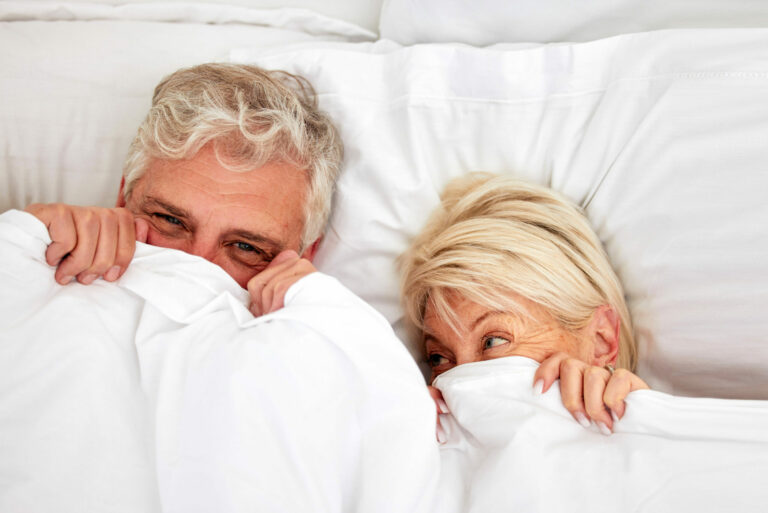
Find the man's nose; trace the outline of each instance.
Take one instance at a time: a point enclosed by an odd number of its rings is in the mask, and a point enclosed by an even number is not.
[[[201,257],[213,263],[217,263],[218,253],[218,245],[210,241],[195,239],[189,248],[188,253]]]

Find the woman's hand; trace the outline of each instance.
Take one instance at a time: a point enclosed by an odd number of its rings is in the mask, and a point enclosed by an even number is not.
[[[450,413],[440,390],[433,386],[428,386],[428,390],[435,404],[437,413],[436,428],[436,437],[438,442],[442,444],[446,442],[446,435],[440,421],[440,414]]]
[[[286,250],[277,255],[266,268],[248,281],[247,286],[251,300],[250,311],[256,317],[276,311],[284,306],[284,298],[288,289],[300,279],[317,270],[310,261],[302,258],[293,250]]]
[[[123,274],[133,257],[136,241],[146,242],[148,226],[144,220],[135,220],[132,213],[124,208],[80,207],[58,203],[56,204],[31,204],[24,210],[34,215],[47,226],[52,243],[46,249],[46,260],[49,265],[56,266],[55,280],[62,285],[69,283],[74,277],[82,284],[89,284],[101,276],[108,281],[115,281]]]
[[[602,367],[592,366],[580,360],[571,357],[564,353],[556,353],[543,361],[534,376],[534,387],[542,393],[546,392],[556,379],[560,378],[560,391],[564,406],[583,427],[590,426],[590,419],[596,423],[603,434],[611,434],[614,422],[623,417],[626,406],[624,400],[629,393],[635,390],[648,389],[648,385],[636,375],[625,369],[616,369],[613,373]]]

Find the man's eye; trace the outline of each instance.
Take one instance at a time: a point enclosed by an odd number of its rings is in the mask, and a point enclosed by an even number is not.
[[[250,252],[254,252],[259,250],[250,244],[243,242],[236,242],[232,245],[239,249],[243,251]]]
[[[484,350],[489,349],[500,346],[505,344],[509,344],[511,342],[507,339],[502,337],[494,336],[488,336],[484,338],[483,345]]]
[[[179,226],[183,226],[183,223],[177,218],[170,215],[159,213],[154,213],[153,216],[167,223]]]
[[[449,363],[447,358],[437,353],[432,354],[428,355],[427,360],[430,367],[437,367],[444,364]]]

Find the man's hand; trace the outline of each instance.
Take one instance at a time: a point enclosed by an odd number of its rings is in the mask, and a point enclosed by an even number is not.
[[[131,212],[123,208],[82,207],[56,203],[58,204],[31,204],[24,210],[34,215],[45,224],[48,229],[52,242],[46,251],[46,260],[49,265],[56,266],[55,280],[64,286],[75,277],[81,284],[90,284],[100,276],[109,281],[115,281],[124,273],[134,254],[136,241],[146,242],[148,225],[144,220],[135,220]]]
[[[277,255],[264,270],[249,280],[247,287],[251,300],[250,310],[256,317],[276,311],[284,306],[284,298],[288,289],[301,278],[317,271],[310,261],[302,258],[293,250],[286,250]]]
[[[565,407],[583,427],[590,426],[590,419],[596,423],[603,434],[610,434],[613,428],[613,423],[623,417],[626,407],[624,400],[629,393],[635,390],[648,389],[648,385],[640,377],[625,369],[616,369],[613,373],[602,367],[592,366],[580,360],[571,357],[564,353],[556,353],[543,361],[534,376],[534,387],[539,388],[542,393],[547,391],[554,381],[559,378],[561,395]]]

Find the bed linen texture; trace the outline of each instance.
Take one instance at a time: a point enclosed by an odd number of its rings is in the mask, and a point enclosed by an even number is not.
[[[140,245],[131,267],[117,283],[58,286],[43,256],[49,240],[45,226],[27,213],[12,210],[0,216],[0,309],[3,313],[0,341],[0,509],[6,513],[66,512],[162,512],[327,511],[429,512],[439,471],[434,407],[415,364],[382,317],[330,277],[315,272],[290,288],[282,311],[254,319],[247,309],[247,294],[217,265],[178,251]]]
[[[439,195],[447,181],[470,171],[504,173],[554,188],[582,207],[603,244],[624,286],[639,347],[639,374],[656,390],[679,395],[768,400],[768,318],[763,313],[768,300],[768,173],[764,173],[768,155],[768,29],[666,30],[626,35],[586,43],[549,45],[498,45],[486,48],[441,44],[402,47],[390,41],[358,44],[334,43],[267,50],[243,49],[232,51],[232,59],[302,73],[317,87],[321,105],[338,124],[347,150],[330,229],[316,259],[317,264],[383,313],[408,343],[414,357],[421,359],[421,339],[409,336],[400,309],[396,260],[439,202]]]
[[[434,385],[440,388],[451,412],[440,416],[449,440],[441,447],[442,474],[436,510],[442,513],[547,512],[623,512],[674,513],[678,512],[717,513],[725,511],[762,512],[768,502],[768,489],[763,485],[768,467],[768,401],[744,401],[676,397],[649,390],[634,392],[627,399],[626,415],[616,423],[612,436],[602,435],[594,425],[589,430],[581,428],[562,405],[558,382],[542,396],[531,387],[538,363],[525,357],[510,357],[459,366],[438,377]]]

